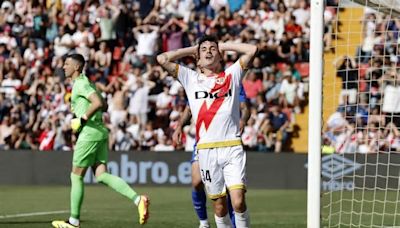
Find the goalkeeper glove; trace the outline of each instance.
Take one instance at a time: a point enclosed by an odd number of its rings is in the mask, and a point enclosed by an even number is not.
[[[71,128],[74,134],[75,133],[79,133],[82,129],[84,125],[85,125],[87,121],[87,117],[85,113],[82,117],[78,118],[73,118],[71,121]]]

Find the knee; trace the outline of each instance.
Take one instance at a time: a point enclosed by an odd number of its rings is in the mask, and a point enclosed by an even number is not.
[[[103,183],[104,181],[104,179],[106,175],[105,173],[101,173],[101,174],[95,176],[97,177],[95,177],[97,182],[99,183]]]
[[[234,199],[232,199],[232,206],[235,212],[237,212],[242,213],[246,211],[246,205],[244,195],[242,196],[238,196]]]
[[[214,205],[215,216],[216,214],[219,217],[224,217],[228,212],[226,206],[222,203],[218,203]]]

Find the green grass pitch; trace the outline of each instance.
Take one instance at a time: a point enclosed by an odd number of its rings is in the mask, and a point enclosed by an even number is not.
[[[51,227],[50,220],[59,219],[67,219],[69,213],[37,215],[20,217],[6,217],[6,215],[12,216],[31,213],[60,211],[69,209],[69,186],[0,186],[0,227],[9,228],[36,228]],[[295,228],[306,227],[306,190],[276,190],[248,189],[247,200],[251,218],[252,227],[267,228]],[[136,208],[128,200],[104,186],[96,185],[92,186],[85,186],[85,197],[81,219],[83,228],[110,228],[139,227]],[[135,190],[140,193],[146,193],[151,197],[150,220],[144,227],[149,228],[183,228],[198,227],[198,222],[191,204],[191,194],[190,187],[136,187]],[[211,225],[215,227],[210,200],[208,200],[208,212]]]

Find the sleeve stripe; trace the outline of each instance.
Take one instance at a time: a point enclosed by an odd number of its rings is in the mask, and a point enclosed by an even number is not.
[[[244,70],[246,70],[246,69],[243,62],[242,61],[241,57],[239,60],[240,67]]]
[[[175,67],[175,71],[177,77],[179,74],[179,64],[176,64]]]

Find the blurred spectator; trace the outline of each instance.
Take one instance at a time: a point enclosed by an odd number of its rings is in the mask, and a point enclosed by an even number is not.
[[[324,132],[324,144],[333,147],[336,153],[383,153],[398,152],[400,119],[399,98],[399,85],[397,48],[398,38],[395,34],[399,27],[399,21],[370,10],[365,10],[364,21],[363,42],[355,53],[355,57],[345,56],[336,60],[334,64],[337,68],[337,76],[342,80],[342,89],[340,94],[338,112],[331,115],[327,122],[327,126]],[[325,11],[325,17],[330,18],[335,10]],[[326,29],[331,30],[331,25],[327,24]]]
[[[157,42],[159,27],[155,26],[147,25],[144,25],[133,28],[133,33],[136,40],[137,40],[136,53],[140,58],[147,58],[147,61],[151,61],[153,64],[153,60],[156,50],[157,46]]]
[[[99,43],[99,49],[94,55],[94,68],[92,68],[93,73],[95,73],[99,72],[102,76],[101,81],[106,81],[109,74],[111,70],[111,66],[112,56],[111,52],[107,49],[107,43],[103,41]]]
[[[261,92],[263,91],[263,85],[261,80],[259,79],[257,79],[257,77],[256,73],[252,70],[248,72],[248,73],[244,79],[243,81],[243,85],[247,98],[253,103],[255,103],[257,95]]]
[[[138,79],[136,83],[137,87],[133,94],[130,97],[129,103],[129,107],[128,111],[130,115],[135,115],[138,117],[139,121],[142,126],[145,126],[147,121],[147,114],[149,111],[148,102],[149,104],[149,95],[150,89],[154,87],[156,83],[152,82],[147,82],[151,85],[145,85],[142,79]]]
[[[274,147],[275,152],[281,152],[282,148],[282,144],[283,145],[287,142],[288,138],[288,134],[287,130],[289,126],[289,122],[288,118],[286,114],[282,112],[280,106],[276,105],[275,105],[271,107],[271,111],[269,114],[268,119],[265,123],[267,126],[263,128],[267,128],[267,136],[270,141],[274,142]]]
[[[290,39],[288,33],[284,32],[282,35],[282,38],[280,43],[278,47],[278,55],[281,59],[282,62],[288,62],[286,63],[294,62],[296,59],[295,51],[296,49],[295,44],[294,44],[292,39]]]
[[[338,64],[337,72],[337,76],[341,78],[342,80],[342,89],[340,93],[339,100],[339,104],[344,104],[344,96],[348,97],[348,102],[349,104],[353,104],[357,102],[357,93],[359,76],[358,75],[358,69],[355,60],[352,58],[345,56],[342,62],[339,66]],[[336,65],[336,62],[340,60],[338,58],[335,63]]]
[[[174,151],[175,147],[171,145],[171,141],[169,138],[169,141],[165,135],[158,140],[157,146],[156,144],[152,150],[160,152],[161,151]]]
[[[187,29],[187,25],[181,21],[179,21],[175,18],[171,18],[160,30],[161,31],[163,35],[163,37],[162,35],[164,47],[163,45],[163,50],[169,51],[178,49],[183,47],[183,37],[184,33]]]

